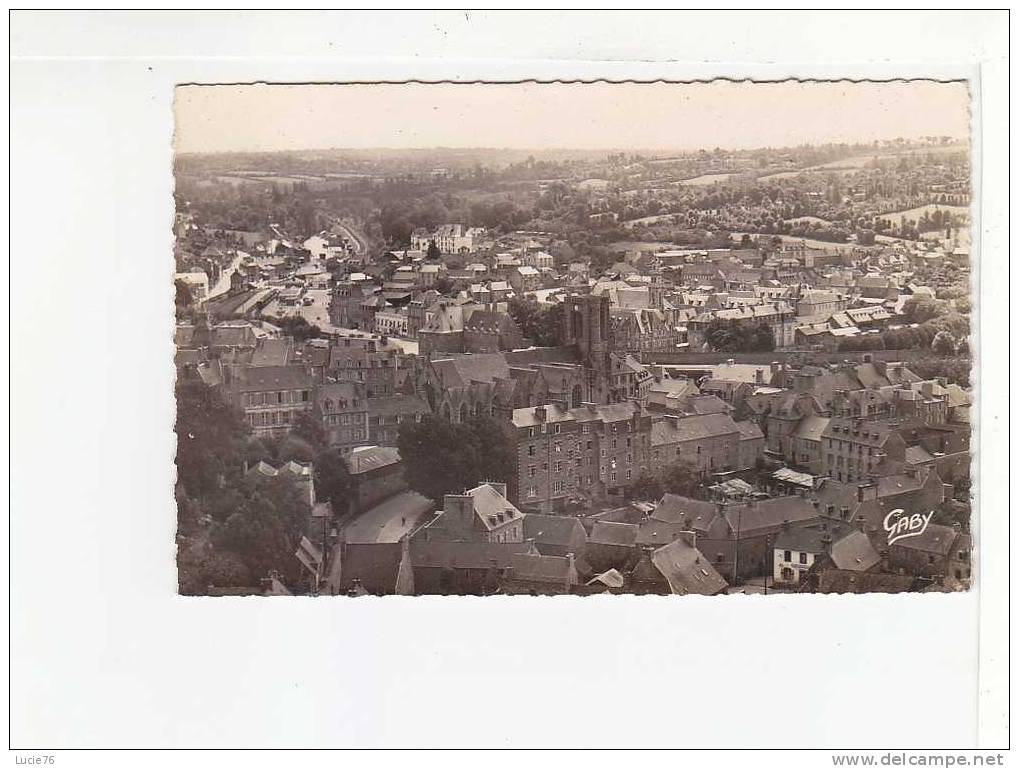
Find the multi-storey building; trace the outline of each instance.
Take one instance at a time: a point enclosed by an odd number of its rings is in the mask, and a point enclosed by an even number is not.
[[[359,386],[348,382],[320,384],[315,391],[315,405],[325,431],[328,444],[342,453],[347,453],[357,446],[366,445],[369,439],[368,420],[368,403]]]
[[[726,413],[686,416],[666,416],[653,423],[651,434],[651,464],[655,473],[661,475],[668,471],[669,466],[677,462],[685,462],[702,474],[719,473],[751,469],[763,454],[765,436],[753,423],[737,423]]]
[[[408,372],[407,358],[395,344],[383,344],[382,339],[345,337],[338,340],[336,345],[330,348],[329,360],[325,373],[327,381],[348,382],[363,385],[366,397],[391,395],[398,392]]]
[[[266,366],[262,367],[237,367],[224,390],[228,401],[244,411],[245,418],[256,436],[282,434],[289,431],[299,413],[310,411],[313,405],[312,392],[314,384],[311,373],[303,366]]]
[[[621,493],[641,476],[649,473],[651,417],[638,403],[629,402],[609,405],[584,404],[578,408],[568,409],[552,404],[513,410],[512,423],[517,466],[510,477],[509,496],[520,505],[541,512],[562,510],[571,498],[600,498]]]
[[[901,460],[905,457],[906,442],[897,431],[898,425],[892,422],[833,417],[821,433],[822,473],[841,482],[868,481],[884,459]]]

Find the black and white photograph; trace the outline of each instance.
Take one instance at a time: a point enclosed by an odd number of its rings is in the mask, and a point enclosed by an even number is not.
[[[1009,10],[222,10],[13,10],[9,11],[8,518],[8,754],[18,767],[383,767],[400,760],[451,769],[558,760],[600,769],[664,758],[699,767],[1007,767],[1010,744],[1011,519],[1010,22]]]
[[[178,567],[180,593],[191,595],[527,595],[931,592],[965,590],[971,585],[971,176],[968,84],[916,80],[896,82],[593,83],[185,86],[176,91],[175,237]]]

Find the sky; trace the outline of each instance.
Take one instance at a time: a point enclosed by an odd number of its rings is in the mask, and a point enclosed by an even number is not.
[[[857,142],[931,135],[964,138],[969,134],[969,98],[967,84],[920,81],[881,83],[823,82],[740,83],[715,81],[705,83],[439,84],[184,85],[175,89],[175,150],[181,152],[268,151],[310,149],[459,147],[463,148],[667,150],[726,149],[791,146],[807,143]]]

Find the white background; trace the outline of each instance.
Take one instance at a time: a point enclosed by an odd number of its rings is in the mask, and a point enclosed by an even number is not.
[[[1007,743],[1006,638],[1008,571],[1007,357],[1007,15],[910,11],[899,13],[470,14],[80,14],[15,12],[12,20],[11,105],[11,741],[26,752],[79,747],[787,747],[905,749],[1000,747]],[[171,179],[172,85],[182,81],[596,78],[677,79],[728,76],[973,77],[975,144],[979,310],[978,591],[963,595],[558,599],[189,599],[175,596],[173,477]]]

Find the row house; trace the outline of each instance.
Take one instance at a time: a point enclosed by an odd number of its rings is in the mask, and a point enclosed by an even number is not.
[[[311,373],[303,366],[265,366],[261,367],[238,367],[233,373],[224,391],[229,402],[243,411],[245,420],[251,428],[255,436],[271,436],[284,434],[290,430],[298,414],[311,411],[313,404],[312,392],[314,385]]]
[[[396,446],[401,425],[408,423],[417,423],[431,411],[427,403],[417,396],[406,394],[376,397],[368,399],[368,440],[372,445],[387,446]]]
[[[368,443],[368,402],[364,396],[362,386],[347,382],[321,384],[315,391],[315,405],[325,433],[328,445],[344,454],[348,453],[356,447]]]
[[[906,443],[897,430],[898,425],[890,422],[874,421],[856,418],[832,417],[822,432],[822,457],[821,466],[823,474],[842,482],[868,481],[885,459],[904,460]]]
[[[651,418],[639,404],[629,402],[610,405],[584,404],[578,408],[568,409],[552,404],[514,410],[511,421],[516,463],[509,486],[510,498],[531,509],[545,513],[563,509],[572,498],[603,498],[607,495],[620,495],[636,480],[650,471]]]
[[[364,385],[366,397],[393,395],[399,391],[408,373],[409,365],[406,357],[397,346],[383,343],[381,339],[369,338],[345,337],[338,340],[336,345],[329,348],[329,358],[325,373],[327,380]]]
[[[683,461],[703,475],[751,469],[763,455],[764,435],[756,425],[737,423],[725,412],[690,416],[667,416],[652,424],[651,439],[652,468],[657,475],[667,474],[670,465]]]

